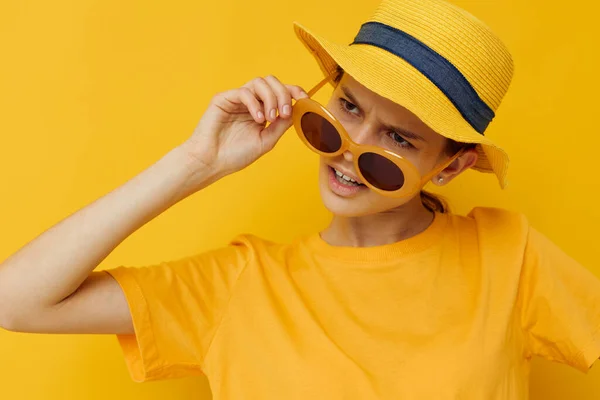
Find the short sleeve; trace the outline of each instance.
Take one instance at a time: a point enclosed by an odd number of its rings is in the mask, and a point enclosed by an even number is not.
[[[521,320],[530,352],[549,360],[567,364],[583,372],[587,372],[600,355],[600,280],[592,273],[566,254],[556,245],[535,229],[530,226],[525,253],[519,292],[519,301],[521,312]]]
[[[250,251],[246,242],[236,240],[227,246],[175,260],[142,267],[121,266],[105,271],[116,279],[126,296],[133,322],[135,335],[116,335],[133,381],[138,382],[184,377],[203,374],[203,361],[231,297],[237,280],[247,263]]]

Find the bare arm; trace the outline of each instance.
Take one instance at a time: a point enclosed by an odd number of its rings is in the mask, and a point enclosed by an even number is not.
[[[125,298],[116,281],[105,272],[91,272],[113,249],[133,232],[176,203],[207,184],[214,178],[210,172],[192,174],[189,157],[182,146],[174,149],[134,178],[53,226],[23,247],[0,265],[0,324],[7,329],[32,332],[80,332],[85,333],[132,332],[132,326]]]
[[[308,96],[299,86],[284,85],[272,76],[252,80],[242,87],[217,94],[213,98],[191,137],[134,178],[48,229],[0,264],[0,326],[12,331],[50,333],[133,333],[132,322],[124,294],[116,281],[105,272],[93,272],[97,265],[119,244],[136,230],[176,203],[222,177],[245,168],[272,148],[292,123],[288,109],[292,100]],[[271,109],[279,110],[280,116],[271,116]]]

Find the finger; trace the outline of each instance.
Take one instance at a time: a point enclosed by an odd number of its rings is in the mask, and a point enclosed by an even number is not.
[[[287,87],[280,82],[279,79],[272,75],[268,75],[270,76],[265,77],[265,81],[269,84],[276,95],[277,98],[279,114],[284,118],[290,117],[291,113],[291,95]]]
[[[224,99],[227,101],[235,103],[241,103],[247,108],[249,112],[257,123],[262,123],[265,121],[265,117],[263,113],[263,108],[253,92],[249,88],[245,87],[240,88],[231,90],[223,93]]]
[[[270,122],[274,122],[277,116],[277,111],[278,103],[277,98],[273,90],[269,84],[262,78],[258,77],[251,81],[250,85],[256,95],[258,99],[262,101],[264,105],[264,111],[266,119]]]
[[[276,121],[270,124],[264,129],[261,132],[261,138],[263,142],[263,148],[268,151],[272,149],[287,130],[291,127],[293,123],[291,118],[278,118]]]
[[[291,85],[287,84],[289,85],[285,85],[294,100],[298,100],[303,98],[307,98],[309,97],[307,93],[304,89],[299,86],[295,85]]]

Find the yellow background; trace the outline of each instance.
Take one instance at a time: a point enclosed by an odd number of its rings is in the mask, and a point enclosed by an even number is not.
[[[286,82],[309,88],[321,77],[318,67],[292,33],[293,19],[331,39],[349,43],[363,20],[369,16],[378,1],[307,0],[291,2],[269,0],[179,1],[56,0],[52,1],[1,0],[0,7],[0,129],[1,135],[0,256],[3,260],[42,231],[136,175],[190,135],[213,93],[238,86],[255,76],[273,74]],[[458,212],[468,212],[473,205],[497,206],[524,211],[535,226],[599,276],[597,226],[600,221],[598,155],[600,136],[597,128],[599,81],[598,30],[596,3],[539,0],[455,1],[489,24],[506,42],[516,60],[516,75],[511,88],[488,134],[506,148],[512,157],[508,190],[501,192],[492,176],[470,171],[443,190]],[[299,234],[323,228],[329,217],[318,197],[315,156],[305,150],[290,129],[275,150],[249,168],[181,202],[133,234],[104,261],[99,268],[150,264],[223,245],[237,233],[249,232],[284,242]],[[16,334],[0,330],[0,399],[186,399],[211,398],[204,378],[140,384],[131,383],[114,336]],[[532,370],[532,399],[600,399],[600,365],[587,376],[564,366],[536,359]],[[328,90],[316,97],[324,101]]]

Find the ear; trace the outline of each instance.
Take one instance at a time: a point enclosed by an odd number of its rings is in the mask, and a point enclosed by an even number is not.
[[[472,148],[467,150],[447,167],[433,178],[433,182],[438,185],[443,185],[448,183],[464,171],[470,168],[475,165],[478,159],[478,154],[476,148]],[[439,181],[439,178],[443,178],[442,182]]]

